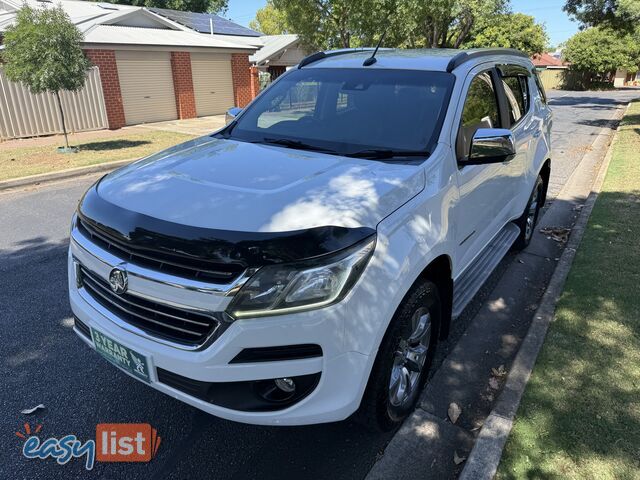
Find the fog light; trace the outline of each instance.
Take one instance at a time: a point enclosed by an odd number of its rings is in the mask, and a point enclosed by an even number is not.
[[[281,390],[286,393],[291,393],[295,391],[296,387],[295,382],[290,378],[284,377],[286,378],[279,378],[274,380],[275,385]]]

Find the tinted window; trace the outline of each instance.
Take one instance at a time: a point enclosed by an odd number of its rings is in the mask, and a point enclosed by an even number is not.
[[[524,75],[516,75],[502,78],[503,85],[507,99],[508,108],[510,115],[510,124],[513,125],[518,122],[523,115],[525,115],[529,108],[529,94],[527,77]]]
[[[492,77],[489,72],[485,72],[476,76],[470,84],[464,106],[457,145],[459,159],[468,155],[470,148],[472,139],[476,131],[481,128],[500,128],[500,124],[499,109],[494,85]]]
[[[319,81],[304,81],[298,83],[294,86],[286,91],[284,95],[277,96],[268,104],[266,109],[257,117],[257,126],[262,129],[268,129],[276,125],[281,122],[294,120],[304,122],[312,119],[316,110],[316,104],[320,87]]]
[[[430,152],[437,140],[442,119],[446,111],[454,78],[451,74],[439,72],[369,69],[329,69],[311,68],[297,70],[287,73],[265,91],[238,119],[234,127],[225,134],[234,139],[260,143],[272,143],[276,140],[293,140],[318,149],[344,154],[370,149]]]
[[[536,71],[534,74],[536,85],[540,93],[541,98],[543,102],[543,103],[547,104],[547,99],[545,90],[539,75]]]

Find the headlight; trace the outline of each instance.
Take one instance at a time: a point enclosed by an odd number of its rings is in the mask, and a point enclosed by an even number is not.
[[[359,278],[374,250],[375,236],[337,254],[299,263],[283,265],[273,265],[260,268],[237,293],[226,311],[235,318],[257,317],[283,314],[323,307],[340,301]]]

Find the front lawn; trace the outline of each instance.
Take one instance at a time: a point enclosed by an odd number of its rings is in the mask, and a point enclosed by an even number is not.
[[[622,123],[605,183],[593,211],[544,345],[526,390],[496,478],[501,479],[640,479],[640,155],[640,101],[631,107]]]
[[[55,145],[33,146],[8,146],[0,144],[0,181],[9,179],[113,161],[129,159],[137,159],[193,138],[192,136],[178,133],[150,130],[136,130],[120,133],[114,132],[113,136],[72,143],[80,148],[80,152],[63,154],[57,152]]]

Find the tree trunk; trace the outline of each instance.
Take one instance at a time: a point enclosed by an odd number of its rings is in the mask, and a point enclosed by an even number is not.
[[[431,40],[430,47],[433,48],[437,48],[438,36],[438,30],[437,25],[434,24],[432,28]]]
[[[460,33],[454,44],[453,48],[457,49],[461,47],[460,46],[468,36],[472,28],[474,23],[473,19],[470,19],[461,29]]]
[[[59,93],[60,92],[56,91],[54,92],[57,102],[61,119],[62,127],[65,139],[65,143],[66,149],[69,149],[69,145],[67,133],[66,129],[64,113]]]

